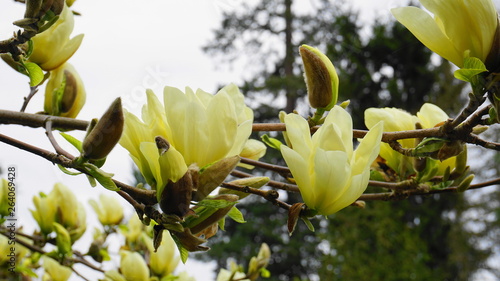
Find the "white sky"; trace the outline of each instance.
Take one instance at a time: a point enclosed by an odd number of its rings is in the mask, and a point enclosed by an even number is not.
[[[193,0],[183,1],[161,0],[139,1],[110,0],[106,1],[77,0],[72,8],[81,13],[82,17],[76,17],[73,36],[84,32],[85,37],[80,48],[69,61],[77,70],[84,81],[87,94],[87,103],[77,118],[88,120],[99,116],[116,97],[121,96],[125,107],[137,114],[144,103],[144,89],[150,87],[159,95],[164,85],[182,88],[188,86],[214,92],[218,84],[239,83],[245,69],[240,68],[224,71],[214,69],[216,62],[202,52],[200,47],[212,37],[212,30],[218,27],[222,10],[229,10],[241,4],[243,0]],[[84,176],[71,177],[64,174],[44,159],[0,143],[0,167],[5,171],[8,166],[15,165],[17,169],[19,223],[25,226],[28,232],[32,230],[33,220],[27,209],[32,207],[32,197],[40,191],[49,192],[55,182],[63,182],[75,191],[80,201],[87,205],[89,198],[96,198],[100,192],[107,192],[101,187],[91,188]],[[0,62],[0,85],[1,109],[19,110],[24,97],[29,93],[27,79],[16,73],[5,64]],[[355,0],[350,2],[355,7],[362,9],[361,20],[369,23],[374,16],[390,16],[389,9],[404,4],[404,0]],[[115,178],[124,182],[133,183],[130,174],[132,162],[123,148],[117,146],[108,158],[108,162],[103,169],[108,172],[115,173]],[[0,39],[7,39],[17,28],[10,23],[23,17],[24,6],[11,0],[2,0],[0,12]],[[0,132],[51,150],[50,146],[41,129],[35,130],[18,126],[0,125]],[[200,266],[191,258],[187,264],[191,275],[206,281],[212,273],[210,267]],[[31,102],[26,111],[34,113],[43,109],[43,88]],[[92,211],[87,210],[88,222],[96,221]],[[89,240],[93,228],[89,225],[86,236]],[[301,5],[308,5],[309,1],[296,1]],[[87,247],[88,239],[82,246]],[[196,265],[196,270],[189,266]]]

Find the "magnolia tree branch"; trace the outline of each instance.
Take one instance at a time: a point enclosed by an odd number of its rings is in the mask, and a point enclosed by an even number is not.
[[[74,168],[78,170],[83,173],[86,173],[86,171],[81,169],[75,168],[72,160],[65,157],[26,143],[20,141],[7,136],[0,133],[0,141],[18,148],[27,151],[44,158],[55,164],[58,164],[64,167],[70,168]],[[132,198],[137,203],[132,205],[137,208],[141,205],[136,201],[149,205],[153,205],[157,203],[156,195],[156,191],[146,190],[140,189],[123,183],[119,181],[113,179],[113,182],[124,192],[130,195],[131,198],[123,198],[128,201],[131,202]],[[117,193],[119,194],[123,197],[123,193]]]
[[[79,263],[84,265],[94,270],[104,273],[104,270],[94,265],[85,259],[81,256],[76,255],[76,257],[66,257],[65,259],[71,263]],[[49,254],[41,248],[35,245],[26,242],[21,239],[16,239],[16,243],[21,245],[33,252],[39,253],[43,255]],[[16,235],[18,235],[28,239],[35,242],[40,240],[38,238],[15,230]],[[4,235],[5,237],[9,238],[9,231],[3,224],[0,228],[0,234]],[[74,272],[73,268],[72,269]]]

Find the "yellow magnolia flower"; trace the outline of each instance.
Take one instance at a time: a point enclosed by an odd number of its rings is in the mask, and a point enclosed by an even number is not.
[[[57,21],[53,25],[43,32],[38,34],[32,38],[33,46],[33,51],[28,60],[37,64],[44,70],[49,71],[57,68],[69,59],[76,51],[79,47],[83,39],[83,34],[78,35],[69,40],[69,37],[73,30],[74,26],[74,20],[72,11],[65,5]]]
[[[311,137],[308,122],[298,114],[289,114],[285,116],[286,131],[291,147],[281,144],[281,152],[300,190],[303,200],[308,207],[315,210],[322,215],[332,214],[354,202],[366,189],[370,174],[370,166],[379,153],[383,126],[382,122],[372,128],[368,134],[361,141],[357,149],[353,150],[352,120],[350,115],[342,108],[338,106],[334,106],[327,116],[322,127]]]
[[[43,276],[43,280],[60,281],[64,281],[68,280],[71,276],[72,274],[72,270],[68,267],[60,265],[57,261],[47,256],[43,256],[43,267],[45,270],[45,275]]]
[[[120,267],[121,272],[123,276],[128,281],[149,281],[149,270],[147,265],[145,261],[141,255],[137,252],[121,251],[120,254],[121,258]]]
[[[431,128],[448,119],[448,115],[441,109],[435,105],[426,102],[420,109],[416,117],[407,112],[396,108],[370,108],[366,110],[364,116],[365,120],[365,124],[369,129],[375,126],[379,121],[384,121],[384,131],[389,132],[415,130],[417,122],[421,124],[423,128]],[[403,155],[395,151],[386,143],[381,143],[380,156],[386,160],[389,167],[398,173],[399,176],[404,179],[415,173],[413,166],[414,159]],[[452,157],[441,162],[441,161],[431,159],[427,160],[438,165],[438,174],[442,175],[447,167],[453,168],[455,165],[455,157]],[[405,148],[414,148],[416,144],[414,139],[397,140]]]
[[[254,139],[248,139],[239,155],[242,157],[254,160],[258,160],[265,155],[267,149],[266,145],[262,142]],[[239,163],[238,166],[248,169],[252,169],[255,167],[254,166],[242,163]]]
[[[416,7],[405,7],[395,8],[391,10],[396,19],[405,26],[425,45],[431,50],[461,68],[464,62],[464,57],[476,57],[485,63],[492,46],[494,37],[498,26],[497,13],[494,5],[491,0],[477,0],[473,1],[459,0],[420,0],[420,3],[430,12],[434,15],[434,19],[430,14],[423,10]]]
[[[48,195],[34,196],[33,201],[35,206],[35,210],[30,210],[34,218],[37,222],[44,234],[50,234],[53,230],[53,223],[56,222],[65,227],[68,231],[71,237],[72,242],[74,242],[82,236],[86,229],[86,213],[82,204],[78,202],[71,190],[62,184],[56,183],[52,191]]]
[[[9,201],[9,190],[8,181],[5,179],[0,179],[0,217],[7,216],[11,215],[10,214],[9,210],[10,202],[12,202],[12,204],[16,203],[12,201]],[[11,198],[15,198],[15,196],[11,196]]]
[[[244,104],[244,97],[235,85],[231,84],[223,88],[215,96],[198,89],[195,94],[189,87],[185,93],[173,87],[164,87],[164,108],[151,90],[147,91],[147,102],[142,111],[142,121],[131,113],[126,112],[124,130],[120,143],[129,153],[148,183],[155,188],[159,186],[163,186],[170,180],[175,183],[185,174],[189,165],[195,164],[200,168],[225,158],[240,154],[250,134],[253,120],[253,111]],[[168,141],[167,147],[159,150],[155,140],[157,135]]]
[[[180,257],[176,255],[177,249],[174,241],[171,236],[169,232],[164,232],[162,241],[160,246],[156,252],[151,251],[149,264],[151,269],[151,272],[158,276],[163,277],[167,276],[173,273],[179,263]],[[152,243],[148,243],[148,245],[152,246]]]
[[[91,199],[89,203],[92,207],[96,213],[101,224],[106,225],[115,225],[119,224],[122,220],[124,215],[123,213],[123,209],[120,203],[116,197],[103,194],[100,194],[99,199],[99,205],[95,200]]]
[[[65,63],[52,71],[45,90],[44,111],[50,115],[74,118],[77,116],[85,103],[86,97],[85,89],[82,81],[79,75],[73,66],[69,63]]]
[[[55,222],[55,217],[57,209],[57,203],[52,196],[33,196],[33,202],[36,210],[30,210],[34,219],[36,220],[40,228],[42,233],[46,235],[52,232],[53,228],[53,222]]]

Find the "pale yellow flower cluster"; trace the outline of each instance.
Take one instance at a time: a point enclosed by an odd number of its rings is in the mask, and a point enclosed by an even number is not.
[[[448,115],[441,109],[435,105],[426,102],[420,109],[416,116],[413,115],[403,110],[395,108],[370,108],[365,111],[365,124],[369,129],[374,127],[380,121],[384,121],[384,132],[390,132],[416,130],[416,123],[420,123],[423,128],[431,128],[448,119]],[[400,153],[395,151],[386,143],[381,143],[380,156],[386,160],[388,166],[392,169],[404,180],[415,173],[414,166],[414,158],[405,156]],[[427,160],[438,166],[438,174],[442,175],[448,166],[452,170],[455,166],[456,157],[452,157],[443,161],[429,159]],[[414,139],[404,139],[399,141],[403,148],[414,148],[416,144]]]
[[[199,89],[195,92],[188,87],[184,93],[178,89],[171,87],[164,87],[164,107],[151,90],[147,90],[147,97],[148,103],[143,108],[141,120],[131,113],[126,112],[124,131],[120,144],[127,149],[146,180],[153,188],[162,187],[169,181],[176,182],[186,173],[188,166],[194,164],[201,168],[225,158],[240,154],[251,132],[253,119],[253,111],[245,105],[243,96],[236,86],[232,84],[222,88],[215,96]],[[168,141],[168,149],[159,149],[155,140],[158,135]]]

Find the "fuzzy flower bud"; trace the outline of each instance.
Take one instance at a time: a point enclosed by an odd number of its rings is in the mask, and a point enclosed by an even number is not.
[[[332,63],[327,56],[322,53],[316,48],[311,47],[307,45],[303,45],[298,48],[303,61],[305,81],[306,83],[309,101],[312,108],[322,108],[329,111],[337,102],[339,81],[336,71]]]
[[[94,160],[101,159],[107,156],[118,142],[123,131],[124,121],[124,116],[120,98],[117,98],[111,105],[98,122],[85,138],[82,145],[82,153],[85,158]]]

